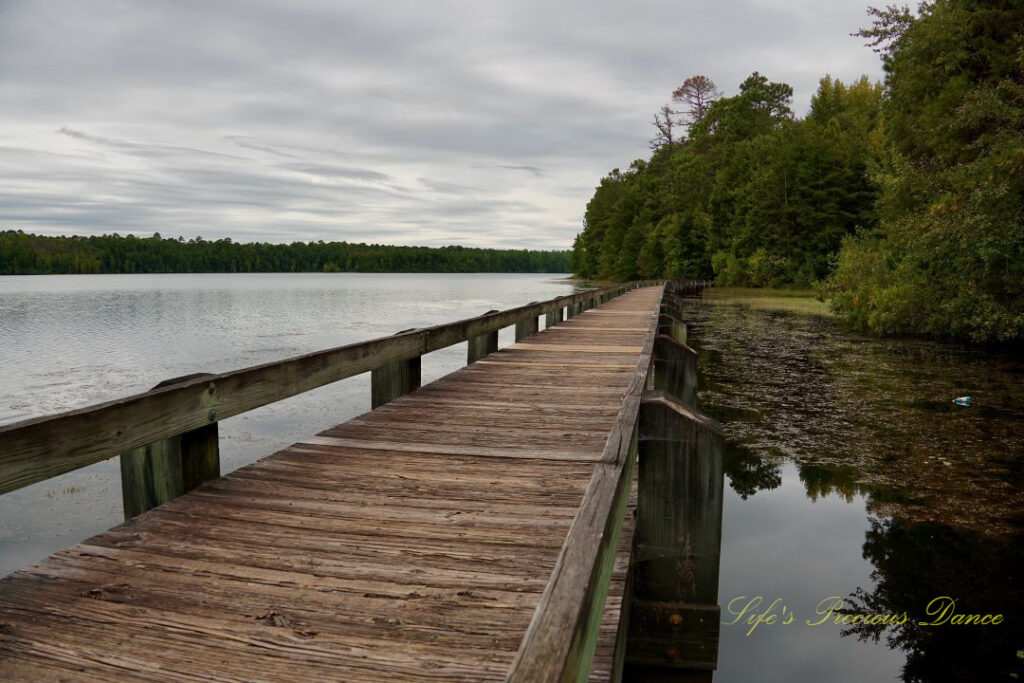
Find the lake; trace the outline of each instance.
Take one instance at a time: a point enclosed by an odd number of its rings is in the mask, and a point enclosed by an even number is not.
[[[228,274],[0,276],[0,424],[63,411],[148,390],[163,380],[198,372],[222,372],[391,334],[409,328],[430,326],[568,294],[578,287],[566,274],[308,274]],[[0,496],[0,576],[20,568],[122,522],[119,463],[113,459]],[[222,472],[227,472],[370,409],[370,389],[368,372],[220,422]],[[424,384],[466,365],[466,343],[423,356],[422,377]],[[501,331],[500,345],[513,343],[514,330]]]
[[[843,331],[827,316],[775,309],[761,300],[756,306],[692,301],[686,308],[691,341],[700,354],[700,407],[724,423],[727,439],[720,596],[724,621],[757,596],[797,616],[791,624],[723,624],[717,681],[1007,680],[1020,670],[1024,503],[1024,364],[1014,354],[923,341],[870,339]],[[146,390],[161,380],[194,372],[218,372],[568,294],[574,283],[551,275],[224,274],[186,275],[0,277],[0,424],[59,411]],[[14,570],[122,521],[117,459],[0,496],[0,575]],[[222,467],[225,472],[369,409],[369,379],[365,374],[222,422]],[[821,602],[833,597],[876,614],[907,614],[907,623],[894,628],[817,624]],[[928,603],[942,595],[955,600],[957,612],[1004,614],[1003,624],[987,626],[921,626]],[[425,356],[422,378],[426,383],[465,364],[465,344]],[[975,405],[961,409],[951,399],[971,394]],[[502,333],[502,346],[511,342],[512,329]]]
[[[1024,607],[1024,389],[1024,361],[1015,354],[919,340],[878,340],[844,332],[831,317],[794,312],[804,307],[774,302],[791,310],[775,310],[756,299],[750,305],[695,303],[686,308],[691,341],[699,353],[699,406],[724,424],[727,442],[719,596],[724,623],[734,619],[753,598],[762,597],[761,612],[774,602],[780,621],[751,628],[744,623],[722,625],[718,681],[1003,681],[1024,673],[1022,611]],[[928,604],[944,595],[954,600],[956,613],[1004,614],[1003,624],[983,626],[919,625],[943,620],[928,615]],[[881,615],[906,615],[907,623],[895,627],[836,624],[834,618],[818,624],[834,596],[848,608]],[[971,395],[972,407],[953,405],[954,397]],[[784,625],[782,607],[796,618]],[[947,603],[933,602],[933,612]]]

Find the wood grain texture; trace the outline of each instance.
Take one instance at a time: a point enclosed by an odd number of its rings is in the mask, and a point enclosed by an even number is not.
[[[656,316],[649,319],[648,328],[642,339],[642,349],[628,383],[617,415],[602,454],[602,461],[596,466],[551,577],[518,652],[509,675],[508,681],[578,681],[588,677],[600,630],[601,619],[627,504],[636,452],[641,397],[648,382],[658,321]],[[660,311],[661,291],[650,292],[657,297],[652,308]],[[616,301],[601,307],[605,313],[613,312]],[[593,319],[597,311],[589,311],[578,316]]]
[[[515,341],[520,342],[537,333],[539,329],[539,323],[538,316],[534,314],[526,317],[516,323],[515,328]]]
[[[724,439],[720,425],[691,406],[664,392],[651,392],[642,403],[640,421],[639,489],[632,577],[632,591],[625,656],[625,673],[640,681],[660,670],[665,676],[688,669],[714,669],[717,665],[719,625],[718,587],[722,521]]]
[[[129,519],[195,488],[206,481],[220,476],[219,448],[219,429],[217,421],[197,429],[161,440],[120,455],[121,486],[124,518]],[[158,389],[191,380],[211,377],[206,372],[160,382],[153,389]]]
[[[415,390],[421,386],[421,355],[415,357],[386,364],[371,371],[371,407],[376,408],[410,392]]]
[[[569,624],[570,639],[557,645],[562,653],[594,651],[600,629],[609,577],[621,576],[618,535],[629,492],[639,368],[649,366],[661,287],[631,291],[457,372],[192,491],[29,568],[0,580],[0,680],[311,681],[506,681],[541,603],[568,609],[554,621]],[[569,575],[586,577],[586,591],[575,594],[575,607],[560,598]],[[612,347],[600,353],[571,352],[566,347]]]

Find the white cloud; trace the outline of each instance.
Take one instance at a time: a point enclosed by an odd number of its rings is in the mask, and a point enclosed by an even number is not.
[[[821,4],[757,0],[704,3],[649,0],[638,2],[307,2],[133,3],[55,0],[47,3],[0,3],[0,207],[0,225],[51,234],[125,232],[275,241],[313,239],[567,249],[578,230],[585,204],[603,174],[647,153],[650,116],[685,77],[704,72],[729,93],[753,70],[795,86],[795,110],[803,112],[820,76],[880,78],[876,55],[848,35],[866,22],[864,4],[850,0]]]

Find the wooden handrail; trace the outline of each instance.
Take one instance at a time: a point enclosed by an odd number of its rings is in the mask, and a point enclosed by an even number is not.
[[[516,682],[585,680],[590,668],[628,500],[636,456],[640,405],[652,366],[654,348],[660,317],[655,314],[649,327],[633,377],[605,446],[601,460],[596,467],[562,548],[554,569],[518,651],[507,680]],[[665,288],[657,306],[660,312],[667,293]]]
[[[617,296],[636,287],[660,284],[665,281],[642,281],[592,289],[473,318],[320,351],[278,361],[185,381],[174,385],[58,414],[30,419],[0,427],[0,493],[14,490],[207,425],[339,380],[413,358],[471,339],[492,333],[523,320],[546,314],[554,316],[563,308],[586,310],[601,296]]]

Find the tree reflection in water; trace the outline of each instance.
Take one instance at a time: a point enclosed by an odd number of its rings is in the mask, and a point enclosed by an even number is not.
[[[1024,534],[994,539],[932,523],[916,524],[872,517],[863,548],[864,557],[875,565],[872,577],[876,585],[869,591],[859,587],[848,599],[848,612],[863,614],[904,614],[909,618],[901,625],[859,625],[846,627],[842,635],[877,642],[884,636],[888,646],[908,653],[902,679],[909,683],[932,681],[1001,681],[1024,676],[1024,662],[1019,651],[1024,650],[1024,627],[1019,610],[1024,603],[1024,583],[1020,580],[1024,565]],[[998,625],[920,625],[941,620],[937,613],[928,613],[928,604],[942,595],[955,600],[955,614],[1004,615],[1005,621]]]
[[[744,500],[754,495],[757,491],[774,489],[781,485],[781,472],[778,466],[767,461],[745,446],[727,442],[724,459],[724,471],[734,491]]]

